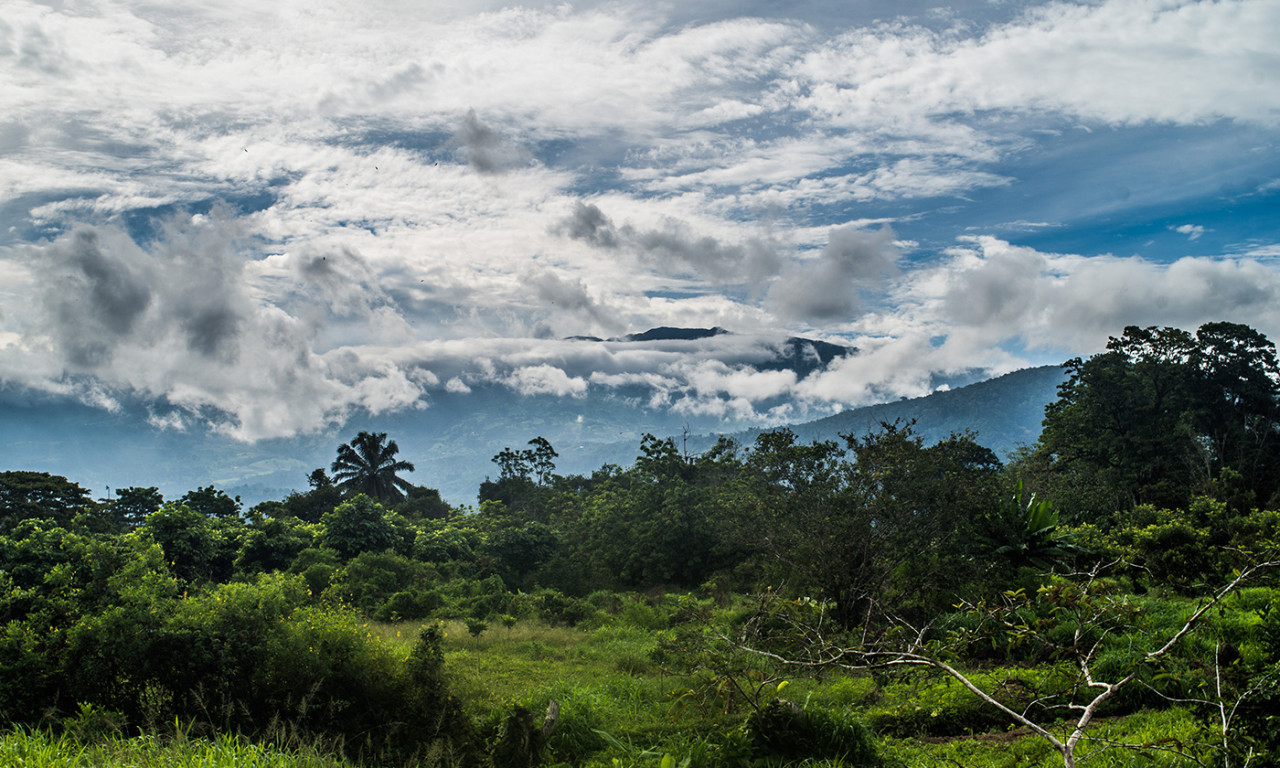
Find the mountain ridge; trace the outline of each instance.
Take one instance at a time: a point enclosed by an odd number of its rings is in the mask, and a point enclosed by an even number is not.
[[[641,387],[594,390],[582,398],[518,394],[495,384],[465,393],[434,393],[429,408],[379,416],[358,412],[343,424],[309,435],[245,444],[200,427],[183,432],[153,426],[147,406],[138,402],[113,413],[51,396],[0,388],[0,469],[26,469],[63,475],[103,496],[119,486],[158,486],[168,499],[210,483],[242,497],[246,505],[306,488],[306,477],[315,467],[329,467],[337,447],[361,430],[387,432],[419,470],[407,477],[414,483],[437,488],[453,503],[473,503],[480,482],[496,471],[489,459],[505,447],[521,447],[534,436],[547,437],[560,453],[558,472],[585,475],[607,463],[629,465],[634,462],[642,433],[681,437],[690,453],[705,450],[723,433],[746,445],[769,427],[676,412],[651,402],[652,393]],[[1031,368],[923,397],[855,408],[820,419],[788,425],[802,441],[837,439],[841,433],[864,433],[883,421],[915,418],[917,432],[931,442],[967,428],[977,431],[978,441],[1004,457],[1020,443],[1032,443],[1038,436],[1044,405],[1053,400],[1064,375],[1060,367]],[[800,361],[798,348],[786,347],[764,365],[825,367],[821,349]]]

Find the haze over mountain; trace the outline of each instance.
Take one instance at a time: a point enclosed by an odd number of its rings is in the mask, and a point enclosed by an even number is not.
[[[208,428],[174,429],[156,419],[153,406],[135,402],[112,413],[60,397],[0,392],[0,467],[61,473],[105,496],[108,487],[156,485],[169,496],[212,483],[252,503],[304,488],[307,473],[332,462],[336,446],[361,430],[386,432],[401,446],[401,456],[417,464],[410,481],[439,489],[452,503],[473,503],[480,481],[497,472],[489,459],[504,447],[521,447],[535,435],[548,438],[560,453],[560,473],[588,473],[606,463],[627,465],[634,461],[642,433],[679,437],[687,451],[704,451],[719,434],[731,434],[748,445],[759,428],[791,423],[783,417],[764,425],[750,408],[738,415],[727,398],[721,407],[680,409],[671,392],[652,382],[638,381],[621,387],[593,388],[577,396],[546,392],[521,392],[511,387],[490,384],[463,392],[443,392],[427,407],[386,415],[359,414],[340,427],[312,436],[243,443]],[[993,381],[791,424],[802,439],[836,439],[841,432],[862,433],[882,420],[917,419],[919,431],[931,440],[965,429],[978,430],[980,441],[1001,453],[1035,439],[1043,409],[1061,378],[1060,368],[1042,368],[1014,373]],[[832,361],[852,356],[856,351],[793,336],[747,362],[735,358],[732,369],[747,379],[762,372],[803,379],[825,369]],[[661,328],[609,341],[581,340],[583,344],[663,345],[668,350],[733,335],[721,329]],[[796,404],[780,398],[770,402],[774,414],[804,413]]]

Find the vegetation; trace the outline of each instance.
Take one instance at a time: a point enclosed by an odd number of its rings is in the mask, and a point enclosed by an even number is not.
[[[1276,490],[1280,370],[1271,343],[1247,327],[1217,323],[1196,331],[1129,328],[1098,357],[1068,362],[1071,376],[1047,411],[1042,439],[1005,466],[969,432],[927,445],[908,422],[806,445],[788,431],[764,433],[747,447],[725,438],[702,454],[688,455],[671,439],[645,435],[632,467],[604,466],[586,477],[555,474],[555,449],[542,437],[494,456],[499,477],[480,486],[478,508],[452,509],[433,491],[398,477],[412,468],[385,434],[361,433],[338,449],[332,472],[311,472],[307,491],[249,508],[211,485],[167,502],[155,488],[129,488],[102,502],[68,479],[20,470],[0,477],[0,715],[11,728],[0,742],[0,763],[35,765],[789,766],[1129,764],[1137,751],[1152,765],[1263,765],[1280,761],[1280,612],[1275,607],[1280,514]]]
[[[399,472],[413,471],[414,467],[410,462],[395,459],[399,449],[395,441],[387,442],[385,433],[360,432],[350,443],[339,446],[337,456],[331,468],[338,487],[349,493],[364,493],[380,501],[388,500],[399,501],[413,485],[398,476]]]

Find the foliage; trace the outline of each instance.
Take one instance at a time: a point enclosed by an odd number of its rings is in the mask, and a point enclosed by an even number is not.
[[[644,435],[634,465],[569,476],[555,475],[555,450],[542,438],[495,456],[503,475],[482,487],[479,510],[451,509],[434,491],[399,480],[395,444],[364,432],[338,452],[387,469],[399,500],[344,493],[322,469],[311,474],[310,490],[239,513],[238,502],[210,485],[166,505],[156,488],[130,488],[99,504],[71,481],[39,473],[0,473],[0,610],[0,717],[24,723],[57,722],[88,740],[178,722],[195,733],[302,734],[375,762],[473,765],[512,713],[540,711],[552,697],[563,705],[560,727],[546,745],[545,758],[575,765],[840,765],[879,761],[852,713],[884,735],[954,739],[1012,721],[1038,738],[1011,742],[1008,750],[1033,763],[1074,753],[1056,733],[1099,733],[1100,718],[1159,710],[1180,733],[1175,749],[1203,761],[1277,760],[1274,713],[1280,701],[1280,618],[1269,587],[1227,598],[1218,590],[1280,545],[1280,511],[1256,508],[1275,481],[1269,408],[1276,378],[1269,342],[1241,327],[1212,323],[1193,336],[1169,329],[1128,330],[1104,356],[1077,364],[1040,445],[1019,457],[1010,473],[968,433],[927,445],[908,423],[807,446],[787,431],[761,434],[748,449],[726,439],[693,456],[674,439]],[[1125,425],[1126,409],[1148,414],[1155,425]],[[1185,503],[1131,503],[1166,495],[1190,494]],[[1134,452],[1104,467],[1098,456]],[[1183,595],[1212,597],[1212,611]],[[346,490],[356,481],[334,464]],[[1125,427],[1106,434],[1105,417]],[[1056,719],[1074,705],[1071,725]]]
[[[30,518],[47,518],[62,526],[70,526],[77,514],[95,505],[87,490],[63,477],[41,472],[21,471],[0,472],[0,529],[8,530],[21,521]]]
[[[1273,344],[1250,327],[1230,323],[1208,323],[1193,335],[1179,329],[1126,327],[1122,336],[1109,339],[1107,350],[1086,360],[1067,361],[1068,379],[1059,389],[1059,399],[1047,407],[1037,453],[1055,473],[1070,473],[1085,485],[1096,483],[1119,503],[1177,507],[1186,505],[1195,493],[1211,493],[1226,478],[1234,478],[1231,505],[1244,509],[1270,503],[1276,497],[1280,460],[1280,369]],[[1083,512],[1107,514],[1114,509],[1082,509],[1072,488],[1060,488],[1065,503]]]
[[[180,503],[192,510],[208,517],[218,518],[235,517],[240,514],[241,506],[239,497],[232,497],[213,486],[199,488],[186,494],[180,499]]]
[[[108,502],[107,514],[116,530],[130,530],[142,525],[148,515],[160,509],[165,502],[157,487],[130,487],[116,489],[115,498]]]
[[[324,515],[336,508],[343,500],[343,490],[331,484],[325,484],[313,488],[309,491],[302,493],[292,493],[282,501],[282,516],[292,516],[309,523],[318,523]]]
[[[888,610],[917,619],[933,615],[954,601],[954,585],[975,579],[975,522],[996,503],[1000,486],[997,459],[965,434],[926,447],[910,426],[884,424],[879,432],[862,437],[846,436],[848,455],[832,442],[800,446],[787,431],[762,434],[747,463],[751,471],[752,492],[738,505],[738,527],[781,566],[780,575],[794,590],[833,601],[838,621],[845,627],[878,625]]]
[[[354,607],[371,616],[390,616],[393,612],[405,619],[425,617],[420,605],[428,600],[423,594],[433,580],[434,570],[431,566],[414,561],[392,552],[365,551],[359,554],[332,574],[329,586],[325,591],[326,597],[333,598],[345,605]],[[390,605],[394,599],[396,606]]]
[[[160,738],[150,734],[126,738],[118,732],[101,738],[87,739],[71,728],[59,735],[48,731],[17,728],[0,735],[0,765],[30,768],[98,768],[105,765],[114,768],[169,768],[174,765],[204,768],[239,768],[246,765],[255,768],[352,768],[352,764],[309,744],[285,747],[264,745],[236,735],[225,735],[212,739],[196,739],[186,731],[179,729]]]
[[[323,516],[321,520],[322,532],[320,538],[321,544],[338,552],[342,558],[349,559],[363,552],[380,552],[394,547],[397,541],[396,532],[383,507],[365,494],[357,494]]]
[[[312,545],[314,538],[313,531],[304,525],[296,518],[279,518],[268,517],[252,520],[241,538],[241,545],[235,561],[235,571],[243,576],[287,570],[301,552]]]
[[[518,478],[525,479],[532,479],[539,484],[546,485],[550,480],[555,468],[554,460],[558,458],[558,454],[547,439],[540,436],[529,440],[530,448],[514,451],[507,446],[491,459],[500,468],[500,479]]]
[[[365,494],[379,501],[400,501],[411,488],[412,484],[398,476],[399,472],[414,471],[414,466],[409,462],[395,459],[399,449],[395,441],[387,441],[387,433],[373,433],[361,431],[350,443],[340,445],[337,450],[337,457],[332,465],[333,478],[339,488],[350,495]]]
[[[1032,567],[1045,571],[1051,571],[1056,564],[1087,552],[1074,541],[1076,534],[1059,526],[1059,513],[1048,500],[1038,500],[1034,493],[1023,502],[1023,482],[1019,480],[1014,492],[983,521],[983,531],[979,534],[991,548],[991,554],[1002,557],[1015,567]]]
[[[877,761],[877,754],[870,732],[847,713],[835,713],[816,706],[803,708],[782,699],[775,699],[749,716],[746,724],[757,755],[794,760],[805,758],[837,758],[855,765],[874,765]]]
[[[352,754],[407,756],[450,733],[465,740],[467,729],[444,689],[439,650],[428,635],[406,662],[366,635],[353,615],[308,605],[304,585],[297,577],[269,576],[252,583],[220,585],[200,594],[180,594],[155,546],[114,553],[106,569],[86,563],[67,571],[71,597],[57,613],[41,610],[21,621],[10,621],[0,639],[0,658],[11,672],[0,685],[0,707],[9,718],[24,722],[79,702],[119,712],[128,723],[150,729],[175,718],[230,732],[259,733],[285,722],[298,732],[340,738]],[[98,600],[86,601],[83,594],[103,590]]]
[[[534,571],[554,553],[558,544],[558,536],[549,526],[535,521],[526,523],[518,527],[511,527],[493,532],[487,537],[482,552],[495,563],[493,567],[510,589],[531,588],[530,578]]]
[[[415,485],[407,489],[405,499],[394,506],[394,511],[411,521],[436,520],[447,520],[456,514],[455,510],[446,502],[442,498],[438,490]]]
[[[160,545],[175,575],[189,582],[224,581],[231,576],[237,547],[236,538],[239,532],[234,522],[213,519],[180,503],[169,503],[147,517],[139,533]]]

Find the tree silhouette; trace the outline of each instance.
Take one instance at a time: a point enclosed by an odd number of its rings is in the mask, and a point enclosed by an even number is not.
[[[397,501],[403,499],[407,491],[413,487],[412,483],[396,476],[399,471],[414,471],[414,465],[406,461],[397,461],[395,457],[399,450],[395,440],[387,441],[387,433],[373,433],[361,431],[350,443],[340,445],[337,450],[337,459],[332,463],[331,471],[338,487],[348,494],[363,493],[379,501]]]

